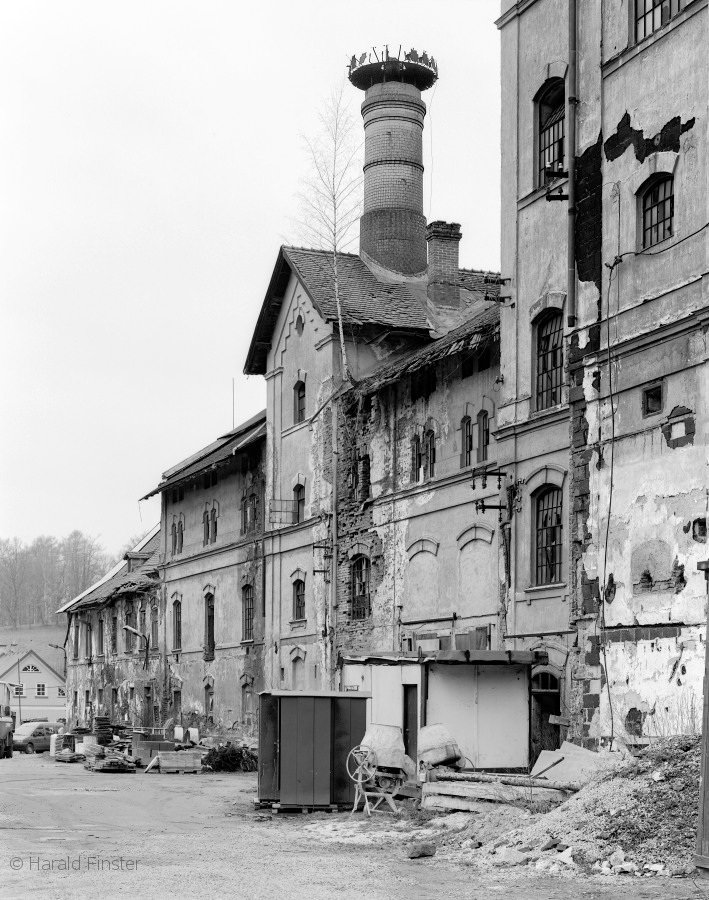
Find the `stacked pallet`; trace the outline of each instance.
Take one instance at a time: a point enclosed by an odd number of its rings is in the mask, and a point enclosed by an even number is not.
[[[150,769],[157,767],[161,773],[201,773],[202,769],[202,750],[184,751],[163,751],[161,750],[146,769],[146,772]]]
[[[104,746],[110,744],[113,738],[113,733],[109,716],[94,716],[93,733],[97,738],[98,744]]]

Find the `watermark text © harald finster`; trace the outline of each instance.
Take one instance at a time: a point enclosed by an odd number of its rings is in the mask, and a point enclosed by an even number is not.
[[[50,871],[116,872],[121,871],[138,871],[139,860],[121,857],[104,857],[96,855],[87,855],[55,857],[29,856],[25,857],[15,856],[10,859],[10,868],[16,871],[22,870],[31,872]]]

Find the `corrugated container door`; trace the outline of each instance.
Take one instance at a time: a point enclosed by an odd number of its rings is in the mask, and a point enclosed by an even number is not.
[[[278,762],[279,740],[278,728],[279,724],[279,699],[269,694],[261,694],[260,699],[259,734],[258,791],[258,797],[261,802],[277,801],[279,797],[279,767]]]

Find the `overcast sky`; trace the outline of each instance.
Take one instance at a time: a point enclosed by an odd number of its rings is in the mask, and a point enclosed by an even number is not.
[[[280,244],[292,240],[299,181],[308,169],[301,136],[315,133],[319,106],[341,79],[350,56],[375,46],[425,49],[439,64],[439,83],[423,96],[429,108],[424,136],[426,217],[462,223],[461,265],[490,269],[499,268],[499,36],[494,24],[500,0],[392,0],[346,4],[330,0],[250,3],[180,0],[127,2],[5,0],[0,6],[0,294],[2,298],[0,537],[64,536],[75,528],[99,537],[109,552],[159,520],[159,500],[137,501],[160,481],[161,472],[232,427],[232,378],[236,379],[236,423],[265,407],[264,379],[242,375],[250,338]],[[347,93],[359,123],[362,94],[348,85]]]

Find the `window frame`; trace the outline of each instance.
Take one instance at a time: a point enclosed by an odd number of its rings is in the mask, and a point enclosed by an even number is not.
[[[632,44],[637,45],[658,32],[667,25],[690,5],[693,0],[636,0],[630,7]],[[663,10],[666,6],[669,10],[669,14],[663,18]],[[655,24],[657,10],[659,14],[659,22]],[[642,4],[643,13],[637,12]],[[648,17],[650,22],[650,26],[648,30]],[[640,25],[642,19],[642,30]]]
[[[204,655],[206,659],[213,659],[216,647],[215,632],[215,597],[213,593],[207,592],[204,597],[205,632],[204,645]]]
[[[158,649],[159,641],[159,610],[157,605],[153,605],[151,608],[150,623],[150,642],[151,650],[154,651]]]
[[[218,513],[216,507],[213,506],[210,513],[209,520],[209,542],[213,544],[217,541],[218,525]]]
[[[424,444],[423,448],[424,454],[424,480],[434,478],[436,470],[436,436],[434,430],[431,428],[424,433]]]
[[[97,655],[102,656],[105,654],[105,620],[100,616],[97,621]]]
[[[242,533],[245,534],[251,533],[257,530],[256,522],[257,518],[257,496],[255,492],[251,492],[242,500]]]
[[[253,642],[254,638],[254,594],[253,585],[247,584],[242,587],[242,643],[247,642]]]
[[[180,599],[176,598],[173,602],[172,607],[172,640],[173,650],[181,650],[182,636],[182,612],[181,608],[182,604]]]
[[[361,621],[367,619],[371,614],[371,559],[365,554],[357,554],[352,559],[350,565],[350,620]]]
[[[411,468],[410,479],[412,484],[419,483],[423,480],[422,449],[421,435],[417,434],[411,438]]]
[[[39,697],[46,698],[47,696],[47,687],[46,683],[41,683],[37,682],[35,686],[35,698],[41,698]],[[40,692],[40,688],[42,689]]]
[[[546,171],[551,168],[563,173],[566,156],[566,86],[564,78],[554,77],[546,81],[537,94],[535,101],[535,188],[545,187],[547,183]],[[552,100],[550,95],[561,92],[562,100]],[[546,143],[546,136],[551,132],[551,139]],[[553,147],[557,149],[551,155],[549,151]]]
[[[306,621],[305,600],[305,582],[301,579],[296,579],[293,583],[293,621]]]
[[[643,184],[638,194],[639,232],[639,246],[641,251],[645,251],[659,245],[675,236],[675,211],[674,176],[669,173],[657,174]],[[662,209],[664,215],[669,204],[669,216],[665,215],[661,220],[657,219],[652,225],[653,211]],[[669,184],[669,194],[660,197],[659,192],[665,188]],[[652,229],[657,229],[656,238],[652,238]],[[653,201],[653,194],[656,190],[659,196]],[[658,232],[662,226],[662,237]],[[650,222],[648,226],[648,214]]]
[[[293,390],[294,396],[293,419],[295,424],[299,424],[305,421],[306,401],[306,387],[304,381],[300,380],[295,383]]]
[[[471,416],[466,414],[461,420],[461,468],[465,468],[472,465],[473,443],[473,433]]]
[[[562,583],[563,575],[564,521],[564,499],[562,487],[552,484],[543,485],[533,496],[534,528],[533,550],[533,584],[540,587]],[[559,520],[544,524],[544,517],[550,515]],[[548,550],[552,548],[552,558],[550,563]]]
[[[561,310],[551,308],[538,318],[534,328],[535,342],[535,388],[534,392],[535,404],[535,411],[542,411],[554,408],[563,402],[564,372],[564,337],[563,314]],[[544,347],[543,340],[557,340],[556,344]],[[548,365],[551,357],[554,365]],[[550,402],[556,397],[555,402]]]
[[[203,529],[203,547],[208,545],[210,541],[210,523],[209,510],[205,509],[203,513],[202,519]]]
[[[490,429],[490,424],[489,413],[483,409],[478,412],[476,420],[477,436],[477,462],[482,463],[487,461],[489,457]]]
[[[299,524],[305,521],[305,486],[302,484],[296,484],[293,489],[294,517],[294,524]]]

